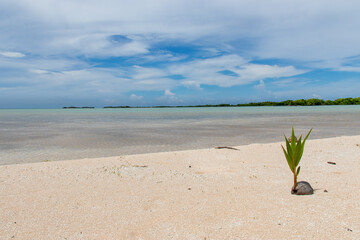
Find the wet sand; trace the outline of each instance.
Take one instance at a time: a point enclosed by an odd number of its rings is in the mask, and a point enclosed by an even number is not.
[[[360,136],[351,136],[323,139],[310,139],[306,144],[299,179],[311,182],[316,194],[308,196],[295,196],[290,194],[292,183],[292,174],[289,170],[281,149],[281,143],[255,144],[234,147],[240,150],[210,148],[206,149],[121,156],[115,157],[66,161],[32,163],[0,166],[0,239],[203,239],[360,239],[360,167]],[[337,164],[327,164],[328,160]]]

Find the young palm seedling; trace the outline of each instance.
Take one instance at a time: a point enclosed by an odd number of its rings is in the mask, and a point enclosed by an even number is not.
[[[297,181],[297,176],[299,175],[300,171],[300,166],[298,167],[301,158],[303,154],[304,148],[305,143],[312,130],[311,128],[309,132],[306,136],[302,142],[302,134],[299,139],[297,139],[294,132],[294,128],[292,126],[292,134],[290,138],[288,139],[284,134],[286,143],[286,149],[282,146],[286,159],[291,171],[293,172],[294,181],[294,185],[292,189],[292,194],[303,195],[313,194],[313,190],[309,183],[305,182],[306,181],[298,182]]]

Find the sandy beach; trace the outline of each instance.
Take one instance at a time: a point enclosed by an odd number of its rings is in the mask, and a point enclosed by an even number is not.
[[[206,149],[75,160],[69,161],[45,162],[0,166],[0,239],[199,239],[203,240],[216,239],[360,239],[360,167],[360,136],[351,136],[312,140],[307,141],[301,164],[302,169],[298,180],[307,180],[315,190],[314,196],[295,196],[290,194],[292,183],[292,174],[287,165],[280,146],[282,142],[266,144],[256,144],[234,147],[239,150],[225,149]]]

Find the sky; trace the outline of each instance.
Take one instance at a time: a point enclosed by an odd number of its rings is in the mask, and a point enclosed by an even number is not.
[[[218,104],[224,103],[233,104],[263,101],[281,101],[289,99],[312,98],[331,99],[360,96],[360,0],[337,1],[325,0],[183,0],[60,0],[0,0],[0,108],[56,108],[66,106],[116,106],[120,105],[139,106]]]

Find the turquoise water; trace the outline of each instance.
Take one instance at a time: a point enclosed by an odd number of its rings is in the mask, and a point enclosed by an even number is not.
[[[142,108],[120,109],[0,109],[0,164],[4,164],[50,160],[60,160],[93,157],[112,156],[128,154],[216,147],[214,146],[232,146],[255,143],[282,141],[283,133],[288,134],[292,124],[300,132],[306,133],[311,127],[315,128],[310,138],[318,138],[351,135],[360,135],[360,106],[315,106],[311,107],[246,107],[204,108]]]

